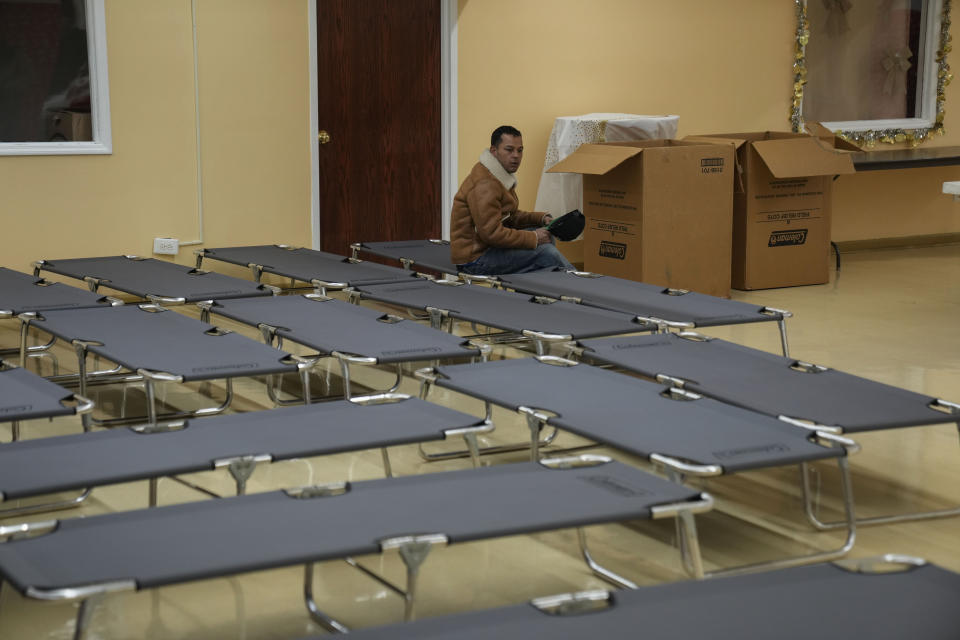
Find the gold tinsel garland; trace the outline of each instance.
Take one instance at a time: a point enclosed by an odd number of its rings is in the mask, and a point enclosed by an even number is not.
[[[933,126],[928,128],[906,129],[884,129],[835,132],[842,138],[865,148],[872,148],[879,142],[892,144],[906,142],[915,147],[930,138],[933,133],[944,134],[945,90],[953,79],[947,59],[947,55],[952,49],[950,30],[951,0],[943,0],[940,27],[939,45],[935,57],[937,69],[936,114]],[[790,119],[794,133],[804,129],[804,120],[801,112],[804,88],[807,81],[806,50],[810,35],[806,0],[794,0],[797,22],[795,37],[795,57],[793,66],[794,82]]]

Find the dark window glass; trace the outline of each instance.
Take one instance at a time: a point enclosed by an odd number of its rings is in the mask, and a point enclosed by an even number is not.
[[[0,142],[31,142],[73,140],[92,141],[88,46],[84,0],[0,0]]]
[[[808,84],[804,92],[803,115],[807,121],[841,121],[895,119],[921,117],[920,108],[923,88],[920,76],[923,47],[935,46],[935,43],[923,43],[923,27],[931,3],[927,0],[811,0],[808,4],[808,17],[811,33],[807,49]]]

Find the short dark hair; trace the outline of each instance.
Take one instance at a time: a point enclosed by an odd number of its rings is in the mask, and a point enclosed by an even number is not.
[[[491,135],[491,147],[497,147],[500,143],[504,134],[518,137],[522,135],[520,131],[514,127],[509,125],[503,125],[496,128]]]

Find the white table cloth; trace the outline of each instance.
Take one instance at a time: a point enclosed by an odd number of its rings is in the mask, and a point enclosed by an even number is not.
[[[575,209],[582,209],[582,178],[579,174],[547,173],[549,168],[572,153],[582,144],[604,142],[675,138],[677,133],[679,116],[648,116],[618,113],[592,113],[587,115],[560,117],[556,118],[548,144],[543,171],[538,190],[535,211],[549,213],[556,217]]]

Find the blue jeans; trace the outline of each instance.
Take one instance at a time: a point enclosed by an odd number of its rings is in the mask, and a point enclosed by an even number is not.
[[[558,250],[553,243],[539,245],[534,249],[528,249],[490,248],[482,255],[474,261],[458,266],[458,270],[471,275],[498,275],[516,273],[523,273],[558,267],[565,270],[573,270],[573,266]]]

